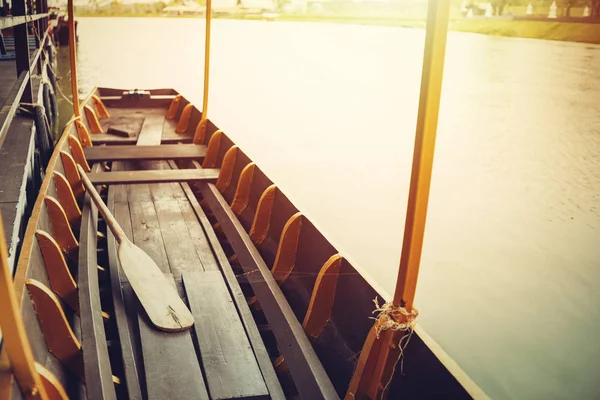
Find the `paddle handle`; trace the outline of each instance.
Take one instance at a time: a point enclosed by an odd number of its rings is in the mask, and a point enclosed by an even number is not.
[[[112,232],[119,244],[128,239],[125,234],[125,233],[112,214],[89,179],[86,173],[80,165],[77,165],[81,180],[94,202],[98,208],[106,223]]]

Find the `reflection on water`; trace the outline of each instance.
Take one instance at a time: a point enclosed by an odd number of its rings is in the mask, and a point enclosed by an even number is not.
[[[450,33],[428,222],[416,305],[421,310],[420,323],[490,396],[499,399],[600,399],[600,385],[596,382],[600,353],[596,332],[600,327],[600,102],[600,47],[535,40],[509,39]],[[211,91],[208,115],[249,155],[337,247],[387,293],[393,292],[400,250],[414,136],[424,32],[399,28],[300,23],[273,23],[218,20],[214,22]],[[94,86],[155,88],[174,87],[200,106],[202,101],[203,22],[191,19],[81,19],[79,53],[80,84],[83,93]]]

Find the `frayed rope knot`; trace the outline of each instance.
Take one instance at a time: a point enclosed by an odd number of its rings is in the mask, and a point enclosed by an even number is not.
[[[418,311],[415,307],[409,312],[403,306],[395,306],[392,302],[387,302],[380,307],[377,296],[373,301],[376,307],[372,314],[378,313],[377,317],[369,317],[375,320],[375,325],[374,327],[377,339],[379,339],[381,332],[387,330],[398,331],[402,331],[406,332],[399,341],[398,345],[399,353],[398,359],[395,363],[389,379],[381,393],[383,397],[392,381],[398,362],[400,362],[400,374],[404,376],[404,352],[412,336],[416,324],[416,320],[418,316]]]
[[[379,339],[381,332],[386,330],[399,331],[412,331],[416,324],[416,320],[418,316],[418,310],[414,307],[410,313],[404,307],[398,306],[394,306],[392,302],[387,302],[380,307],[377,296],[373,301],[376,307],[372,314],[378,313],[377,317],[369,317],[375,320],[375,330],[377,339]]]

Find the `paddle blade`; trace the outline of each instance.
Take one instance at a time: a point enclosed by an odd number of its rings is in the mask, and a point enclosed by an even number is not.
[[[118,249],[118,255],[122,268],[139,300],[152,322],[158,329],[169,332],[183,331],[190,328],[194,322],[193,317],[173,286],[149,255],[128,240],[123,240]]]

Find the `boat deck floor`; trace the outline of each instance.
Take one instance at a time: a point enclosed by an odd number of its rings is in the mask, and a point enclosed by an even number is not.
[[[131,343],[120,342],[124,366],[137,364],[137,371],[123,371],[129,382],[137,379],[144,398],[155,399],[175,398],[193,399],[268,398],[269,394],[251,344],[227,284],[196,211],[200,206],[186,183],[157,183],[147,184],[108,185],[108,205],[130,240],[150,255],[162,271],[171,279],[194,316],[195,323],[191,330],[175,333],[161,332],[152,326],[139,304],[118,264],[117,258],[108,254],[111,273],[118,272],[123,302],[115,301],[115,308],[123,307],[121,314],[115,310],[118,329],[128,331]],[[111,118],[102,124],[105,130],[109,122],[134,131],[144,144],[160,144],[161,138],[183,137],[174,132],[174,122],[164,119],[165,109],[146,109],[138,110],[110,108]],[[168,161],[114,161],[111,171],[149,169],[170,169],[176,165]],[[113,135],[105,135],[104,142],[124,143]]]
[[[188,133],[184,133],[180,134],[175,132],[177,121],[173,120],[165,119],[165,108],[146,108],[142,109],[120,108],[109,108],[111,118],[100,120],[101,126],[103,133],[93,134],[92,137],[93,144],[111,144],[120,145],[129,144],[148,145],[166,143],[174,143],[178,142],[189,143],[192,139],[192,135]],[[109,129],[114,129],[129,133],[129,137],[118,136],[114,134],[108,134]],[[141,141],[137,140],[141,137]]]

